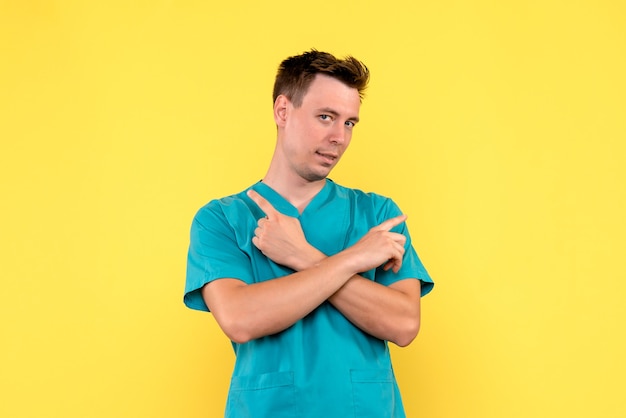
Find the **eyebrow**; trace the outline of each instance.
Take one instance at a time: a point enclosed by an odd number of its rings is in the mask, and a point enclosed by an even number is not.
[[[334,117],[338,117],[340,115],[338,112],[331,108],[322,108],[318,110],[321,112],[328,113],[334,116]],[[358,123],[359,121],[360,120],[358,116],[348,117],[349,122],[350,121],[354,121],[352,122]]]

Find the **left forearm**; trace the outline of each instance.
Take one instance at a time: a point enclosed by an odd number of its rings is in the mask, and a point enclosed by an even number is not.
[[[420,326],[420,314],[419,281],[415,279],[408,279],[400,281],[388,287],[357,275],[352,278],[328,300],[356,326],[362,330],[377,338],[390,341],[400,346],[406,346],[416,337]]]
[[[420,323],[420,282],[415,279],[408,279],[397,282],[388,287],[356,274],[329,298],[329,302],[357,327],[363,331],[377,338],[393,342],[400,346],[406,346],[413,340],[419,331]],[[327,256],[310,246],[306,253],[302,252],[298,262],[292,266],[298,270],[307,268]]]

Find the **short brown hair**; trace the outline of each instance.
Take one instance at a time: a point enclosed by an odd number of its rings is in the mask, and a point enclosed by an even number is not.
[[[274,103],[279,95],[284,95],[292,102],[295,107],[299,107],[311,83],[317,74],[323,74],[337,79],[352,88],[357,89],[362,100],[369,78],[369,70],[363,63],[351,56],[339,59],[329,53],[313,49],[300,55],[290,57],[284,60],[279,66],[274,86],[273,95]]]

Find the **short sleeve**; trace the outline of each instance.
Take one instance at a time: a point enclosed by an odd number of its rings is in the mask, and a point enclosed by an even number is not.
[[[434,288],[434,283],[419,257],[413,246],[410,234],[405,221],[403,223],[393,228],[392,232],[402,233],[406,237],[405,248],[405,252],[400,270],[396,274],[391,270],[386,271],[379,267],[376,271],[376,281],[387,286],[391,284],[404,279],[415,278],[421,281],[421,297],[427,294]],[[385,199],[378,213],[378,219],[379,223],[391,218],[401,215],[402,213],[398,206],[391,199]]]
[[[194,218],[191,227],[184,298],[184,303],[188,308],[204,311],[209,311],[201,295],[201,288],[206,284],[214,280],[222,278],[236,278],[248,283],[252,283],[252,272],[250,258],[238,245],[235,232],[223,213],[218,203],[214,201],[199,210]]]

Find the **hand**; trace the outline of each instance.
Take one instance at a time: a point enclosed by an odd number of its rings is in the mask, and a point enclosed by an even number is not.
[[[273,261],[297,271],[305,269],[311,266],[325,257],[325,256],[307,242],[300,223],[297,218],[285,215],[276,210],[268,201],[255,191],[250,189],[247,194],[261,209],[267,216],[259,219],[252,242],[261,252]]]
[[[404,246],[406,238],[403,234],[390,232],[392,228],[402,223],[407,219],[407,215],[400,215],[396,217],[391,218],[372,228],[355,244],[346,251],[354,255],[354,259],[356,263],[356,272],[359,273],[378,267],[384,263],[384,270],[392,269],[396,274],[402,266],[402,259],[405,251]]]

